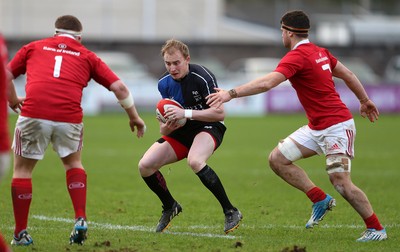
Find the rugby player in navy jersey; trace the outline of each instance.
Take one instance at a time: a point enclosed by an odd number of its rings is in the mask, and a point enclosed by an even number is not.
[[[226,128],[223,121],[225,115],[223,107],[211,107],[206,104],[206,97],[215,91],[214,88],[218,87],[215,76],[206,68],[200,65],[190,63],[190,56],[188,46],[178,40],[170,39],[163,45],[161,52],[167,72],[159,79],[158,88],[162,98],[174,99],[181,104],[183,108],[169,108],[166,113],[168,120],[165,124],[159,119],[161,136],[146,152],[139,163],[139,171],[146,184],[159,198],[163,205],[162,215],[156,228],[156,232],[162,232],[168,228],[172,219],[182,211],[182,207],[171,194],[160,170],[165,165],[187,158],[187,163],[205,186],[209,189],[219,202],[225,216],[225,223],[224,232],[229,233],[238,227],[242,217],[241,212],[232,205],[218,176],[212,168],[207,165],[207,161],[217,148],[221,145]],[[180,126],[176,121],[187,117],[187,121],[184,126]]]

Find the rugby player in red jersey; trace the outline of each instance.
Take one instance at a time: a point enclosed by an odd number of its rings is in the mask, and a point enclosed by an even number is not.
[[[350,204],[365,222],[366,230],[357,241],[378,241],[387,239],[386,231],[382,226],[373,210],[368,198],[363,191],[353,184],[350,176],[351,168],[351,160],[354,156],[354,143],[356,132],[355,124],[352,115],[336,91],[333,77],[341,78],[360,101],[360,112],[363,117],[367,117],[372,122],[378,119],[379,113],[377,107],[369,98],[364,88],[356,76],[330,53],[327,49],[319,47],[309,41],[308,34],[310,27],[310,22],[307,14],[302,11],[289,11],[281,18],[281,25],[283,45],[290,50],[281,60],[274,71],[264,76],[227,91],[220,89],[208,96],[208,104],[212,106],[219,105],[234,98],[253,95],[268,91],[288,79],[291,83],[306,113],[309,123],[297,130],[279,143],[277,147],[270,153],[269,160],[270,166],[274,172],[289,184],[305,193],[313,203],[311,217],[306,224],[306,228],[311,228],[319,223],[330,209],[335,206],[335,199],[327,194],[313,183],[303,169],[293,163],[300,159],[322,154],[326,156],[326,170],[333,186]]]
[[[0,127],[0,179],[5,175],[9,168],[10,164],[10,141],[8,125],[8,119],[7,96],[7,85],[5,72],[5,68],[7,64],[8,58],[8,52],[4,37],[0,33],[0,56],[1,66],[0,66],[2,82],[0,92],[1,99],[0,100],[0,122],[1,120]]]
[[[0,33],[0,180],[4,176],[5,172],[9,169],[9,165],[10,145],[8,127],[8,117],[7,94],[7,87],[5,67],[8,59],[7,47],[3,36]],[[5,252],[11,251],[6,244],[4,239],[0,232],[0,251]]]
[[[87,227],[86,216],[86,173],[81,162],[81,152],[83,144],[83,125],[82,120],[83,114],[81,106],[82,92],[88,83],[92,79],[114,93],[120,104],[125,110],[129,118],[130,131],[137,131],[137,137],[142,137],[145,131],[145,124],[137,112],[132,95],[127,87],[100,58],[81,44],[82,36],[82,24],[75,16],[65,15],[58,18],[55,22],[55,36],[29,43],[20,49],[8,65],[9,73],[9,80],[11,87],[8,99],[10,107],[15,111],[21,111],[16,124],[13,143],[14,157],[14,170],[11,188],[15,222],[13,245],[28,245],[33,243],[32,237],[27,233],[28,216],[32,195],[32,171],[39,160],[43,159],[46,148],[51,144],[63,163],[66,173],[67,188],[72,201],[75,215],[75,224],[70,237],[70,243],[83,244],[86,238]],[[22,74],[27,74],[26,93],[26,98],[19,98],[11,81]]]

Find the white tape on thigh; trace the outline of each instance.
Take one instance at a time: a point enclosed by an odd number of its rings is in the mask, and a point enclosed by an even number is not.
[[[302,158],[303,157],[301,152],[300,150],[294,142],[290,138],[286,138],[281,142],[279,142],[278,147],[278,148],[283,155],[289,160],[293,162],[298,160]]]
[[[326,158],[326,170],[328,174],[330,174],[340,172],[351,172],[351,160],[349,157],[342,155],[331,155]]]

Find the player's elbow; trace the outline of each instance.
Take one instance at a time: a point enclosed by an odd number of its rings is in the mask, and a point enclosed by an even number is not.
[[[118,80],[111,84],[110,89],[119,99],[122,98],[126,97],[129,93],[129,90],[125,84],[120,80]]]
[[[223,121],[225,118],[225,113],[223,109],[217,109],[217,113],[215,113],[216,117],[216,121]]]
[[[219,116],[221,117],[217,118],[217,121],[223,121],[225,118],[225,116]]]

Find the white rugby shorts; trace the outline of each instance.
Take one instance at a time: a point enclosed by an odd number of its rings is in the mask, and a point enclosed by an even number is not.
[[[28,158],[40,160],[43,159],[45,152],[50,142],[51,143],[55,152],[62,158],[81,150],[83,145],[83,123],[75,124],[72,123],[58,122],[48,120],[31,118],[19,116],[16,124],[12,148],[15,154]]]
[[[313,130],[307,125],[300,128],[294,132],[289,136],[291,138],[301,145],[312,150],[316,152],[320,155],[322,154],[326,155],[339,154],[346,154],[352,158],[354,157],[354,143],[356,134],[356,130],[354,120],[350,119],[341,123],[336,124],[327,128],[323,130]]]

